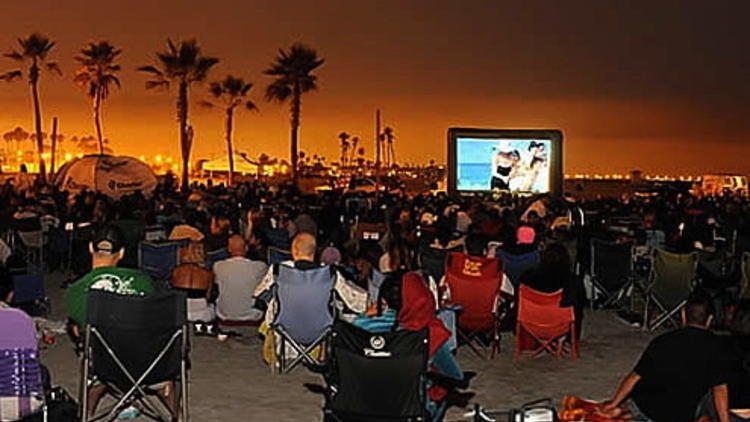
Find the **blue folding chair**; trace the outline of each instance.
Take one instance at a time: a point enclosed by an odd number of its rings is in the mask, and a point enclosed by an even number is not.
[[[504,271],[515,288],[518,288],[521,276],[527,271],[538,267],[540,260],[540,254],[537,250],[518,255],[512,254],[500,249],[496,254],[496,257],[500,258],[502,262]]]
[[[39,274],[25,274],[21,275],[16,275],[12,276],[14,289],[13,300],[13,305],[22,309],[32,316],[46,316],[49,312],[49,301],[46,295],[43,276]]]
[[[312,356],[312,352],[327,341],[334,319],[333,295],[335,278],[332,268],[328,266],[305,270],[301,270],[283,264],[278,266],[274,292],[277,308],[277,312],[270,328],[278,335],[278,343],[276,365],[279,373],[288,373],[303,361],[314,366],[322,364],[322,361]],[[287,360],[287,352],[297,355]]]
[[[184,243],[180,241],[152,242],[144,241],[140,243],[138,253],[138,265],[139,269],[147,274],[156,282],[168,288],[172,270],[178,265],[179,249]]]
[[[230,254],[226,248],[216,250],[207,252],[206,255],[206,269],[212,270],[215,263],[229,258]]]
[[[270,265],[276,265],[286,261],[292,260],[292,256],[290,251],[278,248],[271,246],[267,247],[267,263]]]

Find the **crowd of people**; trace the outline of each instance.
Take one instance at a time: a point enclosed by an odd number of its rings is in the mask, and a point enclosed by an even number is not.
[[[698,198],[675,192],[658,196],[576,201],[571,195],[529,197],[487,195],[459,198],[441,194],[347,194],[333,191],[304,196],[291,185],[268,185],[260,182],[244,183],[228,189],[225,185],[193,185],[189,192],[176,191],[169,176],[149,196],[136,192],[116,200],[88,190],[72,195],[56,187],[40,184],[20,190],[10,184],[0,187],[0,232],[9,234],[0,250],[0,300],[14,304],[12,276],[30,270],[22,239],[11,241],[31,218],[39,220],[46,239],[42,268],[72,274],[64,296],[71,336],[76,341],[86,320],[86,294],[94,288],[124,295],[147,295],[161,289],[177,289],[186,292],[188,316],[197,333],[226,338],[232,324],[256,326],[265,339],[264,358],[273,368],[278,348],[270,328],[279,307],[273,294],[281,266],[301,271],[329,268],[333,283],[333,305],[335,317],[373,333],[396,329],[429,331],[430,370],[442,375],[426,385],[429,412],[436,420],[442,416],[441,404],[451,391],[465,389],[470,378],[457,362],[454,343],[449,340],[456,330],[455,321],[435,311],[450,299],[442,262],[435,263],[428,258],[458,251],[466,256],[506,259],[527,254],[538,256],[522,271],[502,274],[503,328],[513,327],[514,304],[520,283],[542,292],[563,291],[560,307],[574,307],[578,337],[587,305],[598,296],[587,280],[592,238],[632,245],[635,251],[661,247],[677,252],[699,252],[704,265],[699,265],[701,288],[688,300],[682,315],[683,328],[655,338],[613,397],[602,408],[603,414],[619,414],[627,408],[640,419],[660,422],[692,420],[699,407],[714,421],[744,420],[750,405],[750,307],[742,299],[741,256],[750,249],[750,200],[734,196]],[[165,283],[139,270],[138,246],[144,240],[180,242],[179,259]],[[723,311],[721,325],[732,333],[721,338],[711,333],[716,307],[736,310],[732,319]],[[382,276],[379,290],[372,292],[372,279]],[[32,313],[35,307],[20,304]]]

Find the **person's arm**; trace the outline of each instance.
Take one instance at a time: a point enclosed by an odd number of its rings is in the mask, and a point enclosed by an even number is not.
[[[730,422],[729,405],[728,392],[728,388],[727,384],[720,385],[714,386],[712,390],[713,394],[713,403],[718,417],[720,422]]]
[[[629,396],[633,389],[640,379],[640,375],[634,372],[632,372],[626,376],[619,386],[619,387],[612,399],[604,404],[603,411],[610,411],[620,406],[625,399]]]

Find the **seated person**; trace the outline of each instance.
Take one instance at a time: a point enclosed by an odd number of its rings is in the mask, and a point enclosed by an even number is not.
[[[337,307],[340,311],[348,313],[360,313],[365,311],[367,306],[367,292],[346,279],[339,271],[335,270],[335,281],[334,288],[336,293]],[[283,265],[288,265],[301,270],[320,268],[320,264],[315,262],[316,246],[316,238],[308,233],[299,233],[293,240],[291,249],[292,255],[292,260],[280,263]],[[255,298],[263,298],[266,302],[270,302],[270,290],[275,281],[275,271],[271,266],[262,281],[255,290]],[[269,307],[270,312],[266,312],[266,321],[270,324],[276,312]]]
[[[170,282],[173,288],[185,291],[188,297],[187,302],[188,321],[195,322],[211,323],[215,318],[215,312],[208,302],[211,297],[214,278],[214,273],[204,268],[205,262],[205,255],[201,243],[192,242],[180,248],[180,264],[172,270]]]
[[[360,315],[352,321],[353,325],[372,333],[379,333],[391,331],[396,327],[400,329],[417,331],[427,328],[429,345],[429,369],[438,377],[427,381],[427,409],[434,420],[440,420],[442,416],[441,402],[447,397],[448,389],[463,385],[464,375],[449,347],[450,332],[436,315],[434,298],[419,274],[414,271],[403,275],[396,273],[388,274],[380,287],[377,314],[373,316]]]
[[[113,225],[106,225],[95,234],[92,241],[89,245],[89,250],[92,256],[92,270],[77,281],[67,287],[64,297],[65,306],[73,329],[73,334],[77,335],[86,322],[86,308],[89,289],[101,290],[122,295],[146,295],[156,290],[150,276],[138,270],[116,267],[125,254],[125,238],[120,229]]]
[[[682,422],[695,420],[699,403],[706,394],[713,392],[713,402],[719,422],[729,422],[727,381],[728,376],[723,359],[723,349],[719,339],[709,331],[713,318],[710,302],[704,295],[694,294],[688,300],[681,314],[683,327],[655,338],[648,346],[633,370],[622,382],[614,396],[602,409],[606,412],[611,412],[624,405],[630,408],[636,420],[642,420],[658,422]]]
[[[744,300],[739,303],[729,327],[731,336],[725,337],[727,349],[725,357],[728,371],[728,406],[730,410],[730,421],[735,422],[750,421],[750,300]],[[708,395],[702,405],[702,413],[710,417],[712,421],[719,420],[713,405],[713,395]]]
[[[227,245],[230,258],[215,263],[213,269],[215,276],[215,282],[219,291],[216,310],[217,315],[221,320],[234,321],[260,321],[264,313],[255,307],[256,303],[253,294],[261,281],[267,273],[268,267],[264,262],[251,260],[245,257],[248,250],[245,240],[240,235],[234,235],[229,238]]]
[[[67,287],[64,298],[65,305],[69,319],[69,332],[76,343],[80,341],[80,330],[85,326],[88,295],[90,290],[101,290],[121,295],[148,295],[156,290],[152,281],[149,276],[139,270],[117,267],[125,252],[126,241],[124,236],[119,228],[113,225],[107,225],[96,232],[89,246],[89,250],[92,256],[92,270],[77,281]],[[96,384],[88,388],[88,403],[87,414],[93,415],[101,398],[109,391],[105,384]],[[174,382],[166,383],[161,393],[165,400],[176,408]]]
[[[521,275],[520,282],[541,293],[552,293],[563,289],[563,296],[560,306],[565,307],[574,306],[576,335],[580,337],[584,309],[586,300],[585,291],[582,280],[574,276],[571,271],[568,254],[564,246],[555,243],[548,246],[542,253],[539,267],[527,271]]]

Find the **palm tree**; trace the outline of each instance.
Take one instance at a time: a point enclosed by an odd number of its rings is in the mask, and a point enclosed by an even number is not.
[[[20,64],[29,63],[27,78],[31,88],[31,93],[35,122],[36,144],[39,163],[39,171],[41,179],[46,181],[46,169],[43,154],[42,117],[38,85],[40,76],[40,68],[44,67],[48,70],[61,74],[59,66],[54,62],[47,61],[47,56],[56,43],[45,36],[38,33],[33,33],[27,37],[18,39],[19,49],[8,52],[4,56]],[[0,75],[0,80],[11,81],[23,78],[23,69],[15,69]]]
[[[156,65],[139,66],[138,70],[149,74],[154,78],[147,81],[145,85],[147,89],[162,88],[168,88],[171,83],[178,83],[178,91],[176,105],[179,124],[179,135],[182,166],[181,188],[187,190],[189,183],[189,162],[192,146],[193,132],[188,122],[189,106],[189,89],[192,84],[201,82],[205,80],[210,69],[219,62],[218,58],[207,57],[203,56],[200,47],[195,39],[183,41],[178,45],[167,39],[167,50],[156,54]]]
[[[301,95],[317,88],[317,77],[311,73],[324,63],[324,59],[318,57],[317,52],[312,48],[300,43],[295,43],[287,50],[281,50],[269,69],[263,73],[276,78],[266,89],[266,100],[282,102],[290,101],[291,145],[291,166],[293,182],[297,183],[298,151],[298,133],[300,124],[301,104]]]
[[[252,101],[245,99],[253,87],[253,83],[245,82],[242,78],[238,78],[228,75],[224,80],[210,83],[209,91],[215,102],[222,106],[226,114],[225,121],[225,136],[227,144],[227,149],[229,168],[228,186],[233,186],[234,164],[233,143],[232,138],[234,113],[236,108],[241,106],[248,110],[257,110],[256,106]],[[202,104],[207,107],[213,107],[217,105],[213,102],[207,101],[203,101]]]
[[[393,128],[389,127],[385,127],[382,134],[383,140],[386,144],[386,157],[387,167],[391,167],[395,162],[395,151],[394,147],[393,142],[395,138]]]
[[[347,161],[347,157],[349,146],[348,139],[352,136],[346,132],[342,132],[337,136],[340,140],[341,155],[340,162],[341,167],[345,166]]]
[[[108,97],[111,85],[120,88],[120,80],[115,74],[120,71],[120,66],[113,62],[122,51],[106,41],[101,41],[97,43],[89,43],[87,47],[80,50],[80,55],[74,58],[82,66],[75,72],[74,81],[78,86],[86,89],[88,96],[92,102],[94,124],[99,145],[99,154],[104,154],[104,139],[101,118],[101,110],[102,102]]]
[[[360,139],[357,135],[352,138],[350,158],[349,156],[348,160],[351,164],[354,160],[354,156],[356,153],[357,149],[359,145]]]

